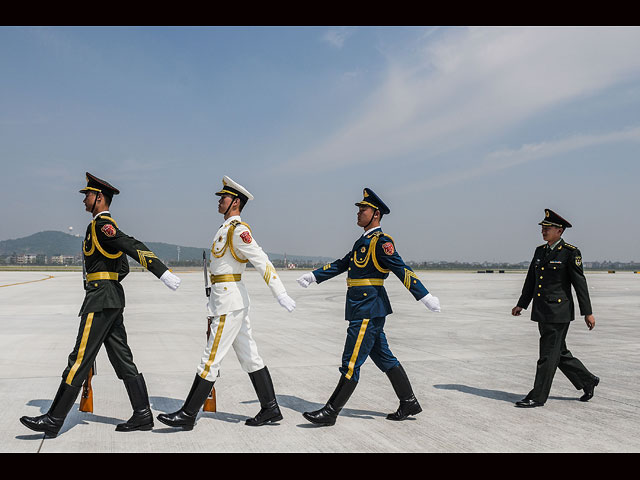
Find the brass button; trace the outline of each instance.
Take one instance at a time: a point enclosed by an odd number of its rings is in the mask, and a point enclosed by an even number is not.
[[[97,287],[98,287],[98,283],[94,283],[94,286]]]
[[[544,270],[546,268],[542,267],[541,266],[541,270]]]
[[[540,276],[540,279],[543,279],[543,276]]]
[[[560,299],[558,299],[558,303],[559,303],[563,300]]]
[[[367,293],[362,293],[364,294],[362,295],[366,297],[367,295]]]
[[[540,292],[539,294],[538,292],[537,296],[541,296]]]
[[[537,287],[541,288],[543,286],[540,285]]]

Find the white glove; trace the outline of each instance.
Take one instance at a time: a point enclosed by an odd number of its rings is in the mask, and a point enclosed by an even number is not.
[[[182,280],[167,269],[162,275],[160,279],[163,283],[171,289],[175,291],[179,286]]]
[[[295,301],[286,293],[285,293],[278,295],[277,299],[280,305],[286,309],[290,312],[291,312],[295,309],[296,305]]]
[[[311,272],[303,274],[303,275],[296,280],[301,287],[306,288],[311,284],[316,282],[316,279],[312,272]]]
[[[425,297],[421,298],[420,301],[425,304],[428,309],[434,312],[439,312],[441,311],[440,304],[438,297],[436,297],[428,293]]]

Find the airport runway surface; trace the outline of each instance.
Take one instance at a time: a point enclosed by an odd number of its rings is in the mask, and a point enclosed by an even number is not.
[[[297,302],[297,309],[291,314],[278,305],[258,273],[249,268],[244,276],[252,301],[252,327],[260,352],[271,373],[284,419],[278,424],[254,428],[243,425],[245,419],[258,413],[259,405],[248,375],[242,371],[233,351],[225,358],[216,387],[218,412],[201,414],[193,431],[174,430],[156,421],[152,432],[115,433],[115,426],[131,416],[131,408],[123,383],[117,379],[103,349],[98,356],[98,375],[93,379],[94,413],[79,412],[77,401],[57,438],[50,439],[23,426],[18,417],[45,414],[52,401],[77,333],[79,309],[83,299],[82,277],[80,272],[0,272],[0,405],[0,452],[367,452],[640,452],[640,406],[640,273],[587,273],[597,328],[589,332],[580,316],[571,325],[567,341],[569,348],[601,381],[590,403],[578,402],[580,394],[558,370],[548,403],[543,408],[519,409],[513,405],[532,388],[538,351],[538,330],[526,311],[518,318],[510,315],[523,285],[524,273],[494,273],[418,271],[419,277],[442,304],[442,313],[432,313],[413,298],[393,274],[385,283],[395,312],[387,318],[386,331],[392,351],[405,367],[424,412],[397,424],[384,418],[399,405],[389,381],[369,360],[362,369],[359,385],[333,427],[318,427],[306,422],[301,413],[321,407],[331,395],[340,375],[338,371],[347,325],[344,319],[345,275],[304,290],[294,281],[303,271],[280,271],[289,293]],[[125,323],[136,364],[146,379],[154,416],[179,409],[188,392],[205,344],[206,316],[202,271],[175,271],[183,279],[180,289],[174,293],[148,272],[133,272],[123,281],[127,297]]]

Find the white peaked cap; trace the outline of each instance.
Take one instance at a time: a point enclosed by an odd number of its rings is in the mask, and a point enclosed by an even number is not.
[[[252,194],[244,187],[229,177],[225,175],[222,180],[223,186],[222,190],[221,190],[215,194],[218,195],[228,194],[234,196],[241,197],[245,197],[246,201],[253,200],[254,198]]]

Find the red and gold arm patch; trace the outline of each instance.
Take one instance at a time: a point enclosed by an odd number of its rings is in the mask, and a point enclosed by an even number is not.
[[[116,234],[116,230],[114,226],[110,224],[104,224],[106,225],[102,226],[101,230],[106,236],[110,237],[114,237]]]
[[[387,255],[393,255],[395,251],[394,246],[395,245],[391,242],[387,242],[383,244],[382,247],[384,251]]]
[[[240,237],[244,243],[249,244],[252,242],[252,238],[251,235],[249,231],[245,231],[240,234]]]

